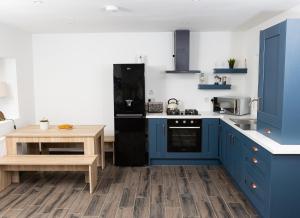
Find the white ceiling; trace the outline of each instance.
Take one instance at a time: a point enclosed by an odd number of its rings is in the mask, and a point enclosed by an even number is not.
[[[236,30],[245,29],[253,26],[300,3],[300,0],[200,0],[196,1],[190,0],[42,0],[43,4],[34,4],[32,0],[0,0],[0,22],[18,27],[27,31],[35,33],[53,33],[76,32],[84,32],[139,31],[172,31],[178,28],[188,28],[194,31],[213,31]],[[113,4],[122,8],[121,12],[113,13],[104,12],[103,7],[108,4]]]

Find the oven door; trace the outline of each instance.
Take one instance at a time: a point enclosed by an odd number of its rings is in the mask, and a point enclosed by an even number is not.
[[[168,141],[167,152],[201,152],[201,120],[184,120],[175,120],[172,119],[168,120]]]

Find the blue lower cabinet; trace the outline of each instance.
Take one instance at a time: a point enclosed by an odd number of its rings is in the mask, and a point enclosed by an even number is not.
[[[268,210],[266,212],[266,217],[279,218],[283,217],[290,218],[300,218],[300,167],[300,155],[273,155],[271,165],[270,177],[271,176],[269,187],[270,189],[269,199],[270,197],[270,202],[268,206]]]
[[[221,129],[220,146],[220,159],[225,168],[229,171],[230,171],[230,161],[231,163],[230,156],[229,147],[231,136],[229,130],[229,129],[223,122],[221,125]]]
[[[243,159],[245,152],[242,142],[238,136],[234,135],[233,138],[233,155],[234,155],[232,163],[233,165],[233,176],[239,185],[241,185],[243,181],[244,170],[243,165]]]
[[[154,158],[165,158],[166,156],[167,135],[167,119],[163,119],[157,118],[159,119],[149,119],[148,122],[148,134],[149,154],[149,161],[151,165],[151,159]]]
[[[300,218],[300,212],[300,155],[274,155],[269,152],[227,124],[222,121],[221,122],[220,159],[228,173],[239,187],[244,193],[252,204],[257,210],[261,217],[270,218]]]
[[[185,152],[167,152],[167,119],[148,119],[148,126],[149,148],[149,165],[185,165],[208,164],[217,164],[220,160],[226,170],[241,190],[257,210],[260,216],[266,218],[300,218],[300,155],[273,155],[262,147],[226,123],[217,119],[202,119],[202,151],[193,153]]]
[[[152,165],[165,165],[169,164],[177,165],[184,164],[182,165],[211,164],[219,164],[219,119],[202,119],[202,127],[201,138],[202,148],[201,152],[168,152],[167,149],[168,145],[167,138],[167,119],[159,118],[157,119],[148,119],[148,124],[149,164]]]
[[[220,151],[220,159],[224,166],[232,177],[240,184],[243,176],[243,156],[245,152],[242,143],[241,139],[239,138],[237,134],[235,134],[234,129],[229,126],[223,122],[221,124]]]
[[[218,119],[202,119],[202,152],[201,152],[203,157],[208,158],[216,159],[219,158],[219,141],[220,127],[220,123],[219,125],[220,120]]]

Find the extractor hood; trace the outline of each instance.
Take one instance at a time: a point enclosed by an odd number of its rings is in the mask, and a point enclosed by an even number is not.
[[[188,30],[176,30],[174,33],[174,53],[173,57],[174,57],[175,70],[167,71],[165,72],[168,73],[200,73],[200,71],[198,70],[190,70],[189,67],[189,55],[190,49],[189,51],[190,41],[190,31]]]

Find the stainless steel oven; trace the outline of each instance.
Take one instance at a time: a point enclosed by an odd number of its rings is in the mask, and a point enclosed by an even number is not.
[[[168,125],[168,132],[167,130],[168,142],[167,151],[170,152],[201,152],[201,123],[201,119],[168,119],[167,123]]]

